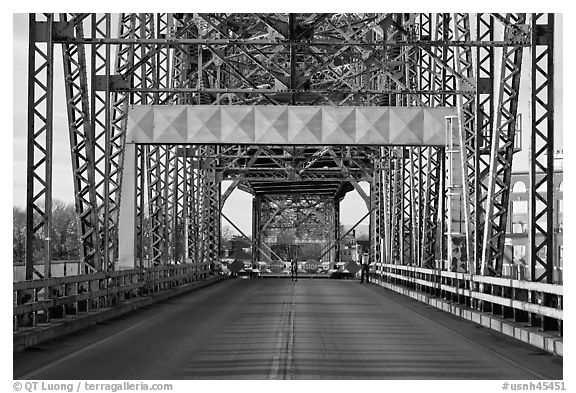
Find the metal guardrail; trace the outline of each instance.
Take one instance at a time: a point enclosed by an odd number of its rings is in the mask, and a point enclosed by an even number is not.
[[[31,328],[50,323],[51,319],[61,319],[68,316],[114,306],[122,301],[144,296],[178,287],[185,284],[207,278],[210,263],[193,264],[165,265],[141,269],[136,269],[43,279],[17,282],[13,282],[13,306],[14,332],[27,328]]]
[[[506,278],[486,276],[401,265],[389,264],[381,264],[376,267],[376,275],[382,274],[382,279],[388,282],[463,304],[469,307],[494,314],[506,318],[510,318],[517,322],[527,322],[537,326],[544,317],[553,319],[558,332],[562,335],[563,309],[563,285],[535,282]]]

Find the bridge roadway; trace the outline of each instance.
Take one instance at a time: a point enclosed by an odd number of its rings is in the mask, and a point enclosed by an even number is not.
[[[562,359],[548,354],[488,329],[458,318],[373,284],[368,285],[349,280],[300,280],[294,283],[287,279],[238,279],[224,281],[198,291],[186,294],[68,336],[64,339],[45,344],[14,354],[14,379],[21,379],[288,379],[562,379]]]

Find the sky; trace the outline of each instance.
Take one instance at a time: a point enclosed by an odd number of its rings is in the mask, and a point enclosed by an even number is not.
[[[13,19],[13,169],[13,206],[24,207],[26,202],[26,144],[27,90],[28,20],[26,14],[14,14]],[[59,46],[55,44],[54,120],[53,198],[73,203],[73,188],[65,103],[61,52]],[[224,207],[224,214],[233,221],[247,234],[251,234],[251,196],[237,189],[231,195]],[[341,206],[341,220],[343,224],[354,224],[368,211],[359,195],[354,191],[347,195]],[[556,94],[557,98],[556,121],[556,150],[562,149],[562,106],[563,86],[562,66],[556,66]],[[529,77],[525,66],[521,86],[519,110],[522,115],[523,130],[529,130]],[[524,137],[524,150],[514,157],[514,169],[518,171],[528,170],[528,138]],[[562,48],[562,34],[556,34],[556,48]],[[562,65],[562,50],[557,50],[556,65]],[[556,22],[559,27],[557,30],[561,32],[562,21],[559,17]],[[525,64],[529,64],[528,50],[525,50]]]

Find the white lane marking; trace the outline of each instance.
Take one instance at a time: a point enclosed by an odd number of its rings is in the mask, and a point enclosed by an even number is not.
[[[286,372],[290,372],[286,379],[290,379],[293,380],[295,375],[294,349],[295,331],[295,309],[296,307],[295,300],[293,300],[291,306],[289,318],[289,327],[288,334]]]
[[[294,319],[295,313],[294,285],[293,284],[289,300],[283,303],[283,310],[282,315],[287,315],[286,330],[284,330],[284,319],[282,319],[279,325],[279,329],[276,342],[276,354],[274,357],[269,374],[267,379],[294,379],[294,343],[295,323]],[[289,374],[291,378],[287,378]]]

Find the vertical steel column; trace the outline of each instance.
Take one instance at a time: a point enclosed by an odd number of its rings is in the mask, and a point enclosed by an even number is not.
[[[439,269],[443,269],[444,262],[447,257],[447,248],[446,239],[444,235],[446,226],[446,183],[446,178],[444,174],[446,173],[446,166],[445,152],[446,150],[443,146],[438,152],[438,158],[442,160],[439,162],[438,193],[438,202],[439,206],[438,209],[439,213],[437,218],[438,222],[438,226],[436,234],[436,238],[438,242],[437,251],[435,252],[437,257],[436,261],[439,261],[433,266]]]
[[[111,236],[110,248],[113,262],[117,260],[119,247],[118,243],[119,239],[118,229],[121,198],[121,189],[124,159],[128,105],[134,100],[134,93],[115,90],[112,95],[112,118],[109,132],[110,134],[107,154],[109,155],[108,195],[109,215],[110,219],[109,223]],[[115,58],[113,77],[118,81],[122,80],[128,87],[132,87],[130,74],[134,67],[134,44],[122,44],[117,47]],[[135,37],[136,18],[129,14],[121,14],[118,24],[118,37],[129,39]]]
[[[434,65],[429,52],[423,48],[419,48],[419,55],[418,80],[418,86],[420,90],[425,91],[433,90],[434,77],[432,72]],[[422,14],[418,14],[419,37],[419,41],[424,42],[432,40],[432,29],[431,25],[432,15],[427,13]],[[434,101],[433,94],[425,93],[420,95],[420,99],[423,105],[429,106],[433,106]]]
[[[158,45],[155,49],[155,64],[156,64],[154,81],[157,88],[167,88],[171,86],[171,64],[170,47],[167,45]],[[157,39],[169,41],[168,40],[174,32],[173,30],[174,26],[173,17],[171,13],[160,13],[155,15],[156,28],[155,31]],[[155,97],[155,103],[164,104],[168,103],[169,95],[167,92],[158,92]]]
[[[178,225],[179,219],[181,220],[182,254],[183,261],[191,260],[197,263],[199,246],[198,231],[198,208],[197,203],[198,189],[196,181],[198,172],[197,159],[189,157],[195,155],[197,151],[197,146],[183,147],[179,148],[182,157],[175,175],[184,183],[176,189],[181,192],[176,198],[182,202],[182,216],[175,217],[174,234],[176,240],[179,236]],[[175,89],[187,86],[190,81],[187,74],[190,67],[189,56],[181,45],[172,49],[172,57],[170,58],[170,48],[161,49],[157,56],[158,72],[157,83],[161,86],[170,86]],[[157,19],[159,37],[191,38],[190,26],[195,26],[192,22],[191,14],[158,14]],[[192,103],[191,93],[173,93],[159,96],[160,102],[164,104],[176,104],[183,105]]]
[[[391,263],[392,248],[391,219],[391,186],[391,156],[390,147],[381,147],[382,163],[382,171],[381,175],[382,187],[382,203],[383,215],[382,222],[384,226],[384,242],[382,262],[387,264]],[[383,267],[381,267],[381,274],[383,271]]]
[[[431,60],[431,70],[430,86],[431,90],[446,90],[446,80],[447,76],[445,67],[440,67],[437,61]],[[433,39],[436,41],[447,41],[446,20],[446,14],[434,14],[431,18],[435,17],[435,21],[433,33]],[[447,99],[445,95],[440,94],[432,94],[432,106],[447,106]],[[435,57],[445,61],[447,52],[447,48],[443,46],[434,46],[433,51]]]
[[[95,185],[98,204],[98,214],[100,221],[100,235],[103,259],[96,269],[100,271],[107,271],[111,266],[110,255],[111,247],[109,192],[110,158],[109,152],[110,140],[110,119],[111,99],[110,94],[111,56],[110,45],[102,43],[92,44],[91,59],[91,114],[92,130],[95,140]],[[110,25],[110,14],[98,15],[92,13],[91,30],[91,38],[102,39],[111,38]]]
[[[146,191],[146,175],[147,171],[145,163],[146,163],[146,157],[144,145],[138,144],[136,147],[136,176],[135,183],[136,191],[135,196],[136,202],[135,227],[136,241],[135,254],[137,265],[141,268],[145,266],[144,259],[147,260],[146,266],[148,266],[148,255],[150,251],[149,237],[149,227],[150,217],[146,212],[145,204]]]
[[[531,57],[532,64],[531,73],[531,120],[532,130],[530,144],[530,180],[529,219],[531,280],[553,283],[554,247],[553,239],[554,171],[554,14],[532,14],[531,22],[532,30]],[[536,268],[543,268],[543,272],[538,274]]]
[[[151,201],[150,181],[152,177],[150,173],[150,147],[139,144],[136,148],[136,239],[137,245],[135,254],[140,267],[149,267],[154,259],[155,254],[153,244],[154,240],[152,233],[153,219]],[[134,62],[141,66],[142,58],[142,49],[137,51],[138,47],[134,44],[127,44],[118,46],[117,55],[117,72],[124,74],[131,88],[139,88],[147,85],[142,83],[141,73],[143,72],[140,66],[135,69]],[[134,39],[141,36],[141,19],[135,14],[121,14],[119,22],[119,36]],[[130,104],[146,104],[153,101],[147,92],[131,91],[128,100]]]
[[[180,252],[182,256],[182,263],[188,263],[188,259],[190,258],[190,254],[188,246],[189,232],[189,199],[192,192],[190,188],[190,182],[189,178],[190,172],[189,166],[191,165],[187,155],[187,146],[180,146],[178,152],[178,159],[180,159],[180,171],[179,178],[181,191],[178,196],[179,200],[179,208],[181,209],[180,222],[181,239],[180,242]]]
[[[133,68],[134,58],[134,46],[129,44],[123,44],[118,46],[115,54],[114,69],[108,79],[110,85],[108,89],[112,90],[112,85],[116,85],[116,89],[109,96],[112,114],[107,114],[110,118],[106,147],[107,165],[107,174],[105,180],[106,195],[105,208],[109,219],[107,223],[109,238],[107,246],[110,263],[109,268],[113,270],[118,259],[119,245],[119,236],[118,232],[121,195],[121,191],[125,146],[125,135],[127,124],[127,116],[128,106],[133,95],[126,91],[119,91],[120,84],[124,84],[124,87],[131,87],[129,74]],[[118,36],[125,39],[134,37],[135,20],[131,15],[121,14],[118,23]]]
[[[340,252],[340,205],[342,198],[338,196],[333,199],[333,210],[334,232],[333,237],[335,244],[334,253],[334,257],[333,261],[338,263],[341,259]]]
[[[500,77],[500,84],[498,108],[494,134],[492,141],[490,160],[490,171],[488,181],[488,191],[483,246],[482,273],[486,275],[490,272],[496,275],[501,274],[504,251],[504,242],[506,231],[514,141],[516,126],[518,98],[519,94],[523,47],[522,45],[508,45],[503,48],[503,53]],[[519,14],[515,16],[508,14],[506,18],[505,33],[505,38],[512,42],[529,42],[528,30],[525,24],[525,14]]]
[[[401,204],[402,208],[401,225],[402,242],[401,255],[401,265],[412,265],[412,243],[413,239],[412,234],[413,230],[412,223],[411,185],[410,160],[410,148],[404,147],[400,149],[401,159]]]
[[[475,254],[474,241],[476,228],[475,223],[476,198],[475,194],[476,186],[475,181],[476,149],[475,116],[474,112],[475,106],[475,95],[471,92],[470,94],[457,94],[458,126],[458,134],[462,175],[462,210],[464,217],[465,250],[467,263],[466,272],[475,272]],[[459,47],[454,49],[455,53],[454,57],[456,72],[463,77],[456,79],[456,88],[461,91],[473,86],[472,82],[474,75],[473,70],[472,51],[471,47]],[[470,23],[468,14],[453,14],[454,28],[454,40],[459,41],[471,41]]]
[[[494,120],[494,83],[493,79],[495,75],[494,47],[490,45],[481,45],[476,48],[476,74],[477,82],[476,105],[476,140],[475,185],[475,196],[476,200],[474,249],[475,259],[475,274],[480,273],[481,269],[483,238],[483,230],[486,218],[486,208],[488,192],[488,183],[490,150]],[[494,41],[494,18],[489,14],[480,14],[476,15],[476,40],[481,41]]]
[[[173,243],[173,258],[175,264],[182,262],[185,262],[185,255],[183,243],[185,225],[183,221],[185,216],[185,204],[184,200],[186,191],[186,156],[181,154],[182,146],[174,146],[173,154],[174,170],[174,180],[172,185],[173,213],[172,231]]]
[[[166,259],[163,256],[164,247],[163,246],[164,221],[162,218],[162,208],[163,204],[162,197],[162,192],[163,182],[161,170],[160,171],[161,151],[162,147],[158,145],[146,145],[147,174],[149,215],[150,219],[151,262],[154,266],[160,264],[162,259]]]
[[[70,145],[78,234],[81,243],[80,252],[80,266],[87,266],[95,267],[101,257],[94,176],[94,139],[90,125],[90,115],[85,45],[71,41],[62,43],[63,65],[69,130]],[[67,14],[61,14],[60,18],[62,22],[70,23],[74,28],[74,38],[83,40],[84,36],[83,24],[85,17],[72,15],[69,22]]]
[[[175,237],[176,207],[174,197],[174,192],[176,191],[175,184],[177,179],[176,164],[177,162],[175,153],[176,145],[165,145],[162,150],[164,154],[161,167],[164,178],[163,193],[163,202],[164,238],[164,253],[166,257],[165,263],[170,264],[174,263]]]
[[[554,14],[532,14],[531,21],[531,104],[531,124],[532,128],[530,144],[530,170],[529,213],[530,267],[531,281],[554,283],[553,271],[554,261],[554,155]],[[544,330],[558,329],[558,321],[544,316],[540,320],[540,327]],[[558,307],[550,295],[544,294],[541,305],[545,307]],[[536,301],[536,296],[532,294],[532,301]],[[542,273],[537,272],[539,268],[543,269]]]
[[[394,155],[391,163],[393,164],[391,189],[392,199],[391,213],[392,249],[392,263],[397,264],[403,264],[403,213],[402,206],[403,196],[402,192],[403,176],[403,166],[402,149],[395,148],[393,151]]]
[[[216,170],[217,162],[215,156],[217,152],[218,146],[209,145],[201,148],[207,158],[203,159],[201,172],[203,172],[202,180],[202,194],[201,235],[203,239],[203,248],[202,261],[211,263],[215,262],[219,255],[220,229],[220,177]]]
[[[370,185],[370,204],[369,208],[370,214],[369,228],[370,232],[370,262],[376,264],[375,266],[379,265],[381,261],[382,223],[382,190],[381,167],[381,159],[378,153],[374,158],[374,168],[372,178]]]
[[[187,227],[187,234],[186,245],[188,252],[188,257],[196,264],[199,260],[200,241],[199,238],[199,219],[200,209],[198,195],[199,195],[198,184],[200,176],[199,175],[199,163],[198,159],[187,157],[187,164],[186,168],[187,172],[187,190],[186,197],[187,213],[186,217]],[[199,148],[193,145],[188,149],[194,157]]]
[[[177,46],[173,49],[172,56],[171,79],[171,84],[173,88],[181,88],[188,87],[191,81],[188,76],[191,67],[190,60],[190,55],[187,53],[192,53],[196,52],[191,44],[184,46]],[[195,38],[193,32],[197,30],[192,18],[192,14],[173,14],[173,20],[175,33],[173,34],[178,38]],[[188,104],[192,103],[192,93],[188,92],[176,92],[167,97],[169,102],[179,104]]]
[[[425,185],[425,192],[423,220],[422,241],[422,266],[428,268],[434,268],[436,264],[437,255],[441,245],[436,242],[440,236],[437,234],[443,234],[443,230],[439,226],[439,212],[441,201],[443,204],[443,190],[441,186],[443,177],[444,149],[436,147],[429,147],[428,152]]]
[[[456,91],[457,85],[457,80],[459,79],[454,73],[454,63],[455,55],[453,47],[445,45],[437,49],[441,59],[442,67],[440,72],[441,76],[441,81],[440,85],[442,90]],[[444,13],[440,14],[437,14],[437,29],[438,39],[445,42],[453,40],[454,36],[451,23],[451,15],[448,13]],[[442,95],[440,100],[443,106],[456,106],[456,95]]]
[[[423,146],[419,148],[418,159],[419,157],[418,166],[419,170],[417,175],[418,179],[418,188],[416,191],[416,198],[418,198],[418,225],[416,229],[418,232],[418,241],[416,245],[418,248],[417,252],[418,258],[416,262],[417,266],[422,267],[424,259],[424,254],[423,256],[425,234],[424,229],[425,224],[426,200],[428,173],[428,167],[429,151],[433,147]]]
[[[252,200],[252,262],[253,264],[261,260],[260,251],[261,246],[260,242],[261,234],[261,209],[262,201],[260,196],[254,196]]]
[[[419,264],[419,249],[420,241],[419,236],[420,204],[419,193],[420,183],[418,180],[420,169],[419,163],[420,151],[419,147],[412,147],[408,149],[409,190],[409,195],[411,215],[411,229],[410,233],[411,241],[410,259],[413,265],[418,266]]]
[[[34,267],[35,258],[34,253],[35,247],[34,243],[37,238],[42,239],[42,253],[40,257],[44,264],[44,276],[50,277],[51,257],[52,191],[53,106],[53,82],[54,58],[52,37],[53,21],[53,14],[45,14],[45,21],[36,21],[36,14],[30,14],[29,21],[28,107],[27,171],[26,243],[25,279],[30,281],[36,271]]]
[[[417,46],[408,45],[403,48],[404,52],[405,68],[405,88],[410,91],[418,90],[419,80],[419,70],[420,50]],[[408,32],[402,36],[403,41],[409,41],[415,39],[415,28],[416,14],[403,14],[409,16],[403,21],[404,27],[408,28]],[[423,105],[418,94],[407,94],[407,106],[412,106]]]

